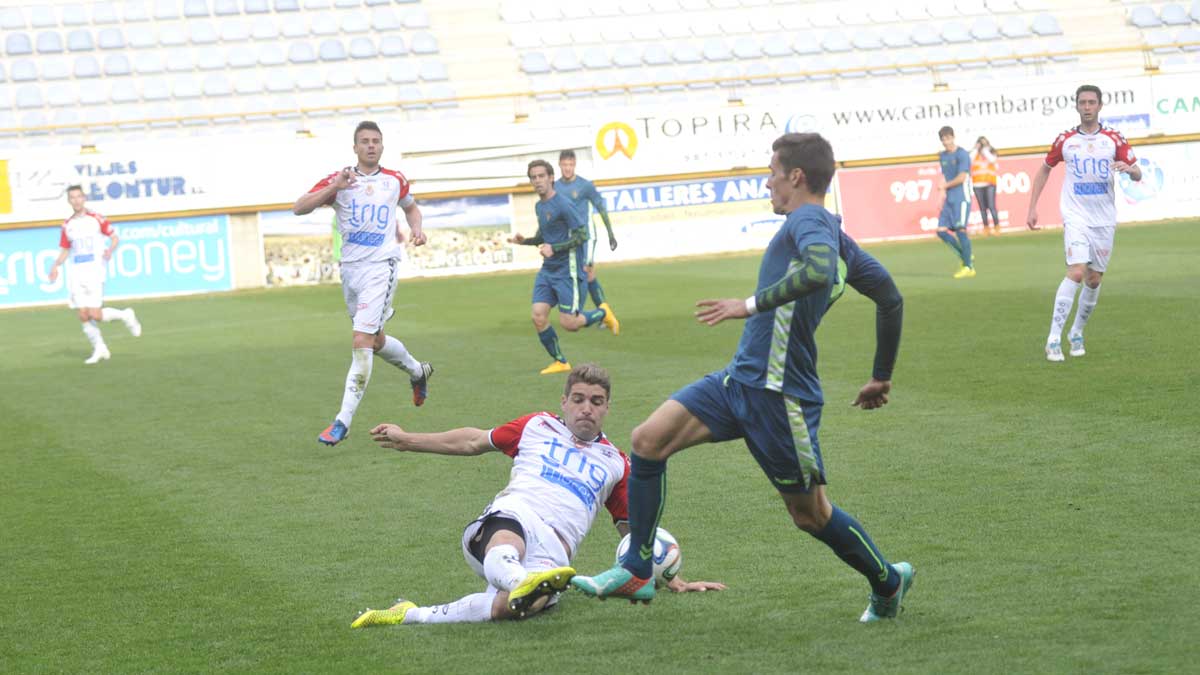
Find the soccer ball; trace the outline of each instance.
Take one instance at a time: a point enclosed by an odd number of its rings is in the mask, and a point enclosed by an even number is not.
[[[676,539],[667,531],[661,527],[657,529],[653,549],[653,573],[656,586],[664,586],[679,573],[682,563],[682,555]],[[623,556],[629,547],[631,537],[627,533],[618,546],[616,552],[616,562],[620,563]]]

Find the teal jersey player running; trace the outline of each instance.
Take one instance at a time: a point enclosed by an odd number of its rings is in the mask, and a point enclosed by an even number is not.
[[[616,330],[616,320],[608,306],[585,312],[582,307],[586,276],[583,270],[582,248],[587,238],[586,227],[569,201],[554,190],[553,167],[544,160],[534,160],[529,164],[527,174],[539,199],[535,207],[539,228],[536,235],[529,238],[517,233],[509,241],[513,243],[537,246],[543,259],[542,266],[536,276],[532,297],[531,317],[541,343],[554,360],[541,374],[566,373],[572,368],[562,351],[555,329],[549,324],[549,312],[552,306],[558,306],[560,326],[571,332],[602,322]]]
[[[845,563],[865,577],[871,587],[870,603],[859,619],[867,623],[896,616],[915,575],[909,562],[890,564],[859,522],[829,501],[823,488],[826,481],[817,435],[823,398],[816,370],[816,348],[813,336],[823,316],[847,284],[876,302],[877,345],[872,379],[861,389],[854,404],[868,410],[886,405],[900,336],[903,301],[887,270],[840,231],[840,220],[822,207],[835,167],[831,146],[818,134],[786,134],[774,142],[768,182],[774,212],[787,218],[764,252],[756,293],[748,299],[702,300],[696,317],[710,327],[728,319],[747,319],[733,363],[677,391],[632,433],[633,453],[629,483],[631,546],[617,566],[595,577],[574,577],[572,584],[590,596],[617,597],[646,602],[654,598],[651,542],[664,506],[666,460],[673,454],[693,445],[741,438],[782,498],[795,525],[825,544]]]
[[[556,192],[563,194],[571,201],[580,218],[588,226],[588,240],[584,247],[586,260],[585,265],[588,293],[597,307],[603,308],[611,314],[603,288],[597,278],[595,268],[595,250],[598,239],[590,213],[593,208],[600,217],[606,228],[610,250],[616,250],[617,243],[604,201],[592,182],[575,174],[576,158],[573,150],[565,150],[560,153],[559,164],[562,175],[555,183]],[[619,333],[619,324],[615,324],[614,334]]]

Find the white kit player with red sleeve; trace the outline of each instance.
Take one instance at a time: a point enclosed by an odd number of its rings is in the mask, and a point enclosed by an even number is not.
[[[119,243],[118,235],[107,218],[85,208],[86,196],[80,186],[74,185],[67,188],[67,198],[74,214],[62,223],[59,240],[60,252],[50,268],[47,279],[52,283],[58,279],[59,268],[69,261],[70,265],[67,277],[69,307],[77,311],[83,332],[93,347],[92,355],[83,363],[91,365],[110,359],[111,355],[97,322],[120,320],[135,338],[141,334],[141,325],[132,308],[119,309],[103,306],[103,287],[106,279],[108,259]]]
[[[1059,134],[1045,157],[1046,166],[1053,168],[1062,162],[1065,172],[1060,202],[1064,225],[1064,247],[1067,265],[1084,264],[1100,272],[1106,271],[1115,235],[1116,219],[1114,162],[1119,161],[1131,165],[1136,164],[1137,159],[1130,145],[1118,131],[1100,125],[1096,132],[1088,134],[1076,127]]]
[[[589,442],[577,440],[561,419],[546,411],[524,416],[491,430],[489,436],[490,444],[514,460],[508,485],[495,498],[484,514],[514,510],[518,515],[527,514],[548,525],[565,548],[566,557],[553,566],[565,566],[591,527],[601,506],[606,507],[615,522],[628,520],[627,499],[628,457],[601,435]]]
[[[69,218],[62,224],[59,246],[68,252],[67,259],[70,264],[68,276],[69,304],[70,308],[100,308],[103,303],[103,286],[106,279],[106,260],[104,254],[107,248],[108,239],[115,234],[110,222],[103,216],[91,211],[84,211]]]
[[[1100,123],[1099,117],[1103,104],[1102,90],[1094,85],[1082,85],[1075,92],[1076,109],[1081,124],[1058,135],[1048,152],[1032,183],[1027,224],[1030,229],[1037,229],[1037,202],[1053,167],[1063,163],[1065,173],[1060,200],[1064,231],[1064,249],[1067,271],[1056,292],[1045,349],[1046,359],[1052,362],[1064,362],[1062,334],[1078,293],[1078,310],[1068,335],[1071,357],[1085,356],[1083,331],[1097,304],[1102,279],[1112,255],[1116,226],[1115,179],[1117,173],[1125,173],[1134,181],[1141,181],[1142,175],[1132,148],[1120,133]]]

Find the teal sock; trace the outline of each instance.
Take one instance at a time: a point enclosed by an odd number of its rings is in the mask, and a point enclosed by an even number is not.
[[[957,236],[960,249],[960,254],[963,261],[963,265],[967,267],[973,267],[971,242],[965,229],[957,231]]]
[[[592,280],[588,281],[588,288],[590,296],[593,302],[597,307],[606,301],[605,295],[601,285],[597,278]]]
[[[962,251],[958,241],[952,234],[945,230],[937,230],[937,236],[950,246],[961,259]]]
[[[557,335],[553,327],[551,326],[545,330],[538,333],[538,337],[546,350],[555,360],[565,363],[567,359],[562,353]]]
[[[889,598],[897,589],[900,582],[900,576],[880,552],[859,522],[836,506],[833,506],[831,518],[823,530],[813,535],[832,549],[839,558],[866,577],[870,584],[874,593]],[[632,492],[630,496],[632,507]]]
[[[602,309],[595,309],[593,310],[581,312],[581,315],[585,318],[586,326],[591,326],[603,320],[606,315],[606,311]]]
[[[633,453],[630,459],[631,467],[627,486],[628,490],[629,520],[631,542],[625,555],[621,560],[621,564],[638,578],[649,579],[653,574],[653,542],[665,500],[665,461],[647,460]]]

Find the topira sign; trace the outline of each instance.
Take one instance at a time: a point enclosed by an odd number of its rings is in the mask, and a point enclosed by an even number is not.
[[[901,90],[883,91],[877,86],[829,90],[800,102],[738,107],[632,109],[614,118],[610,112],[594,119],[591,134],[595,179],[763,167],[769,162],[772,142],[783,133],[816,131],[829,139],[839,160],[859,160],[935,153],[941,149],[937,131],[943,126],[953,126],[960,145],[970,147],[978,136],[987,136],[995,147],[1048,145],[1060,131],[1079,122],[1073,103],[1077,81],[1028,83],[1017,94],[1011,86],[940,92]],[[1104,119],[1130,136],[1141,136],[1154,130],[1152,81],[1148,77],[1114,79],[1103,83]]]

